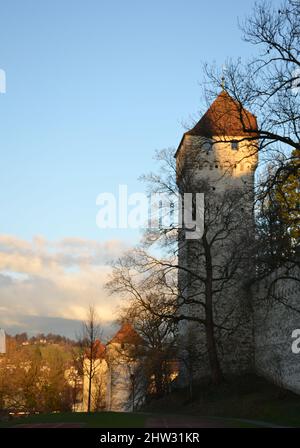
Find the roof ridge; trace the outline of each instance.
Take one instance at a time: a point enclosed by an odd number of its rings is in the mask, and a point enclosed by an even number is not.
[[[257,123],[255,115],[250,112],[237,100],[230,95],[227,91],[223,90],[218,95],[207,110],[193,128],[186,132],[187,135],[197,135],[206,137],[210,137],[217,135],[241,136],[252,133],[252,131],[257,131]]]
[[[109,342],[110,343],[141,343],[142,339],[131,323],[127,322],[124,322],[121,327]]]

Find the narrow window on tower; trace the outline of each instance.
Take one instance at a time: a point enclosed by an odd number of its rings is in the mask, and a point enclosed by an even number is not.
[[[239,146],[239,142],[237,140],[233,140],[231,143],[231,149],[234,150],[238,150]]]
[[[196,196],[197,195],[193,194],[192,199],[192,217],[193,221],[196,221]]]
[[[175,205],[174,202],[171,202],[170,205],[170,227],[174,227],[174,209]]]

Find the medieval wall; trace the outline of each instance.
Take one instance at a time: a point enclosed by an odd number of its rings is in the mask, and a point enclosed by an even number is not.
[[[256,285],[253,292],[255,356],[255,365],[256,371],[279,385],[296,392],[300,394],[300,353],[295,355],[292,351],[292,344],[293,340],[292,335],[293,330],[300,329],[300,267],[295,267],[291,268],[285,267],[273,273]],[[292,279],[293,277],[299,280]]]

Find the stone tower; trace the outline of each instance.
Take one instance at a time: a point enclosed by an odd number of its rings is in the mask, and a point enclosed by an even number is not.
[[[109,342],[105,346],[97,339],[94,344],[94,356],[92,368],[91,393],[91,409],[94,411],[106,410],[107,411],[129,411],[139,407],[143,402],[145,396],[146,384],[141,365],[140,358],[136,355],[140,354],[142,348],[145,343],[142,338],[129,323],[124,323],[120,329]],[[89,380],[90,364],[89,352],[87,352],[84,359],[83,370],[83,399],[82,408],[84,412],[88,409]]]
[[[254,176],[257,165],[257,124],[255,116],[245,109],[226,92],[222,91],[196,125],[183,136],[176,153],[177,181],[180,193],[204,193],[204,235],[197,239],[187,239],[184,229],[180,232],[178,252],[179,262],[179,313],[187,318],[181,320],[181,330],[185,356],[191,360],[186,363],[196,376],[203,376],[208,374],[217,361],[211,358],[211,352],[217,352],[217,360],[224,374],[249,369],[253,364],[254,345],[253,336],[253,316],[247,280],[253,268],[249,261],[250,240],[254,236],[253,221],[253,208]],[[191,346],[189,340],[193,340],[191,353]]]

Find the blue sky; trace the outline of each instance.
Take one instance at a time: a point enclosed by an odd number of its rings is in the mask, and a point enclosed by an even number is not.
[[[88,304],[96,302],[103,320],[109,323],[116,300],[108,297],[103,287],[109,273],[108,261],[119,254],[137,239],[137,232],[128,230],[100,230],[96,225],[97,206],[95,197],[104,192],[117,192],[119,184],[128,184],[129,194],[143,189],[137,178],[154,167],[153,156],[155,149],[177,146],[183,132],[182,122],[186,122],[202,107],[201,90],[203,62],[215,62],[221,66],[228,57],[248,57],[254,48],[241,41],[237,20],[251,12],[254,1],[226,0],[185,0],[119,1],[85,0],[2,0],[0,14],[0,69],[5,70],[7,78],[7,92],[0,95],[0,323],[8,331],[49,331],[49,322],[60,321],[50,329],[61,332],[65,318],[67,336],[72,336],[72,322],[81,319]]]
[[[228,56],[236,57],[248,54],[252,49],[242,42],[237,24],[237,16],[242,17],[251,10],[252,1],[170,1],[99,1],[56,0],[52,1],[10,0],[1,2],[0,29],[0,67],[7,72],[7,93],[0,95],[0,126],[1,170],[0,187],[1,217],[1,233],[11,233],[27,239],[39,233],[51,239],[73,236],[101,239],[113,237],[132,238],[131,232],[101,231],[95,225],[97,209],[95,202],[97,194],[106,191],[116,191],[118,183],[128,184],[130,192],[142,189],[136,178],[151,167],[154,149],[177,145],[183,132],[182,123],[198,110],[201,104],[201,66],[204,61],[215,61],[221,65]]]

